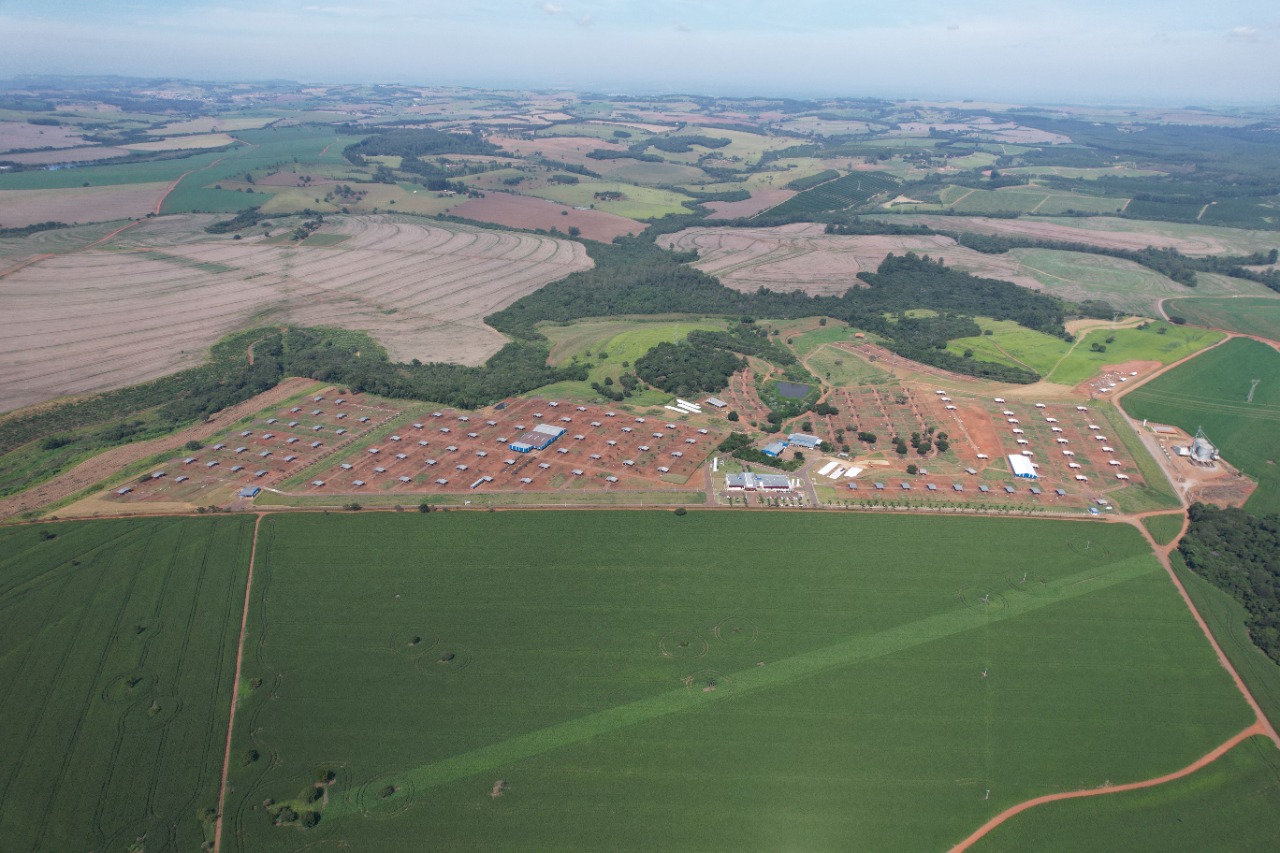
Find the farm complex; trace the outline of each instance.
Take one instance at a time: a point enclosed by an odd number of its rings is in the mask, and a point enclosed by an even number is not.
[[[375,84],[213,83],[28,75],[0,87],[0,850],[261,853],[452,850],[817,851],[1270,850],[1280,829],[1280,538],[1280,221],[1280,113],[1265,107],[1110,108],[862,98],[664,97]],[[522,13],[590,40],[616,24],[548,3]],[[1241,51],[1265,37],[1241,26],[1231,37]]]

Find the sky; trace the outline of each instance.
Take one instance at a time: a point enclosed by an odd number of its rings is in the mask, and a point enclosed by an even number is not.
[[[731,0],[243,0],[0,0],[0,77],[39,73],[169,76],[216,80],[287,79],[309,82],[372,82],[489,87],[563,88],[607,93],[965,98],[1046,103],[1217,105],[1280,103],[1280,3],[1275,0],[962,0]]]

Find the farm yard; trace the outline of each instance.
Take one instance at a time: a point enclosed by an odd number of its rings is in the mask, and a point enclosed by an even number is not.
[[[1177,426],[1192,434],[1202,426],[1225,460],[1258,481],[1258,487],[1244,506],[1258,513],[1280,512],[1280,481],[1275,462],[1280,453],[1280,355],[1272,346],[1248,339],[1234,339],[1187,362],[1123,396],[1122,406],[1133,417]]]
[[[944,850],[999,811],[1039,793],[1149,778],[1184,766],[1244,728],[1251,716],[1141,538],[1128,526],[1021,520],[717,513],[504,512],[269,517],[262,522],[243,680],[255,686],[238,708],[223,849],[289,852],[316,843],[393,851],[417,849],[426,833],[441,847],[665,849],[773,849],[788,842],[807,849]],[[284,807],[318,816],[308,833],[271,824]]]
[[[277,228],[274,241],[257,235],[240,240],[203,234],[209,216],[158,217],[121,233],[98,248],[49,257],[6,274],[0,300],[0,399],[7,410],[57,397],[130,385],[204,361],[208,347],[230,332],[268,321],[366,330],[397,360],[450,361],[478,365],[506,341],[480,319],[546,284],[592,264],[581,244],[538,236],[501,232],[458,225],[429,225],[393,217],[343,217],[331,219],[302,247]]]
[[[254,521],[251,517],[203,519],[189,518],[80,522],[0,530],[0,674],[6,687],[0,694],[0,837],[6,850],[111,850],[146,849],[195,850],[211,838],[227,729],[236,652]]]
[[[352,501],[397,498],[407,504],[454,495],[544,495],[549,501],[559,493],[644,492],[651,502],[670,491],[672,503],[687,502],[680,486],[703,490],[701,478],[691,479],[726,433],[722,419],[709,415],[692,421],[685,415],[637,417],[623,410],[535,398],[515,399],[475,413],[426,408],[328,389],[292,406],[271,410],[209,439],[201,450],[181,453],[131,482],[110,488],[105,499],[114,506],[145,508],[147,503],[202,505],[229,503],[239,489],[256,487],[274,492],[272,503],[312,504],[320,497],[335,505]],[[546,449],[521,454],[508,446],[540,424],[567,430]]]

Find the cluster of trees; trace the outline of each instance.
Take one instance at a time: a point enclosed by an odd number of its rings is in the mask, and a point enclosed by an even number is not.
[[[25,226],[8,228],[0,228],[0,238],[22,238],[43,231],[60,229],[70,227],[67,223],[56,221],[45,221],[47,222],[38,223]]]
[[[868,287],[852,287],[841,297],[814,297],[798,292],[780,293],[764,288],[746,294],[726,287],[712,277],[685,264],[693,255],[667,252],[640,238],[621,238],[615,244],[587,246],[596,266],[551,284],[485,319],[491,326],[515,338],[540,341],[544,337],[534,328],[539,321],[566,322],[586,317],[631,314],[689,313],[786,319],[818,315],[830,316],[881,335],[890,349],[908,358],[960,373],[1025,384],[1040,378],[1031,371],[955,355],[945,350],[947,340],[981,333],[969,317],[976,314],[1014,321],[1026,327],[1069,339],[1063,324],[1068,306],[1057,298],[1004,281],[973,276],[950,268],[923,255],[888,256],[876,272],[858,274]],[[902,314],[913,309],[931,309],[940,313],[937,317],[907,317]]]
[[[805,461],[803,455],[797,452],[792,459],[784,460],[769,456],[754,446],[754,442],[749,435],[733,432],[718,445],[718,450],[725,452],[742,461],[766,466],[785,471],[792,471],[801,467]]]
[[[635,362],[636,375],[651,385],[672,394],[686,396],[719,390],[725,387],[731,375],[746,366],[747,361],[711,343],[688,340],[681,343],[662,342],[652,348]]]
[[[1280,515],[1258,516],[1240,508],[1222,509],[1197,503],[1189,509],[1190,527],[1177,548],[1188,566],[1199,575],[1236,598],[1248,612],[1246,623],[1253,642],[1273,660],[1280,664]]]
[[[650,146],[667,153],[687,153],[692,151],[692,146],[696,145],[710,149],[717,149],[725,147],[731,144],[732,140],[727,138],[713,137],[699,134],[664,137],[656,137],[643,144],[644,148]]]
[[[474,133],[466,134],[446,132],[428,128],[380,128],[366,138],[345,148],[344,155],[348,161],[356,165],[367,165],[364,158],[372,156],[399,156],[409,158],[449,154],[489,155],[498,153],[501,149]],[[368,134],[371,129],[366,127],[356,128],[348,126],[350,133]]]
[[[255,206],[240,211],[232,218],[215,222],[205,227],[206,233],[215,234],[224,234],[242,230],[256,225],[265,219],[266,215],[262,213],[260,207]]]

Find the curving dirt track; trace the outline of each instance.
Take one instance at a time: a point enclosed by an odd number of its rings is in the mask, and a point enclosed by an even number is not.
[[[0,519],[12,517],[64,499],[111,476],[126,466],[161,452],[177,450],[188,440],[202,440],[249,414],[278,403],[316,384],[313,379],[289,378],[280,383],[277,387],[215,414],[208,420],[167,436],[110,449],[87,460],[58,476],[17,495],[0,499]]]

